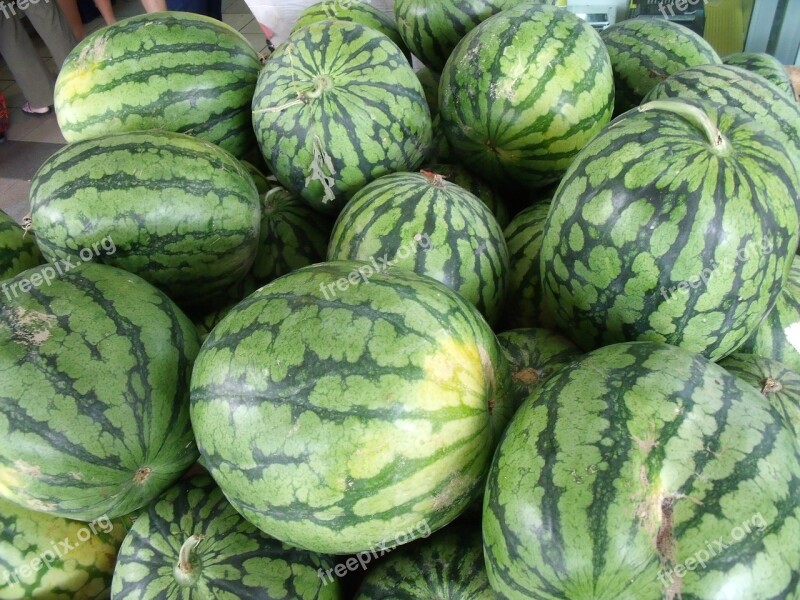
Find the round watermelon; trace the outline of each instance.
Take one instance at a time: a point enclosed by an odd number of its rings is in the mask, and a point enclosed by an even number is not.
[[[710,361],[670,345],[651,342],[633,342],[602,347],[561,370],[534,391],[511,421],[497,450],[488,478],[483,517],[483,540],[490,583],[500,597],[510,600],[528,600],[532,598],[658,600],[683,598],[701,600],[761,600],[796,597],[800,576],[800,465],[791,434],[769,402],[753,388]]]
[[[795,100],[795,94],[793,86],[787,70],[783,63],[773,56],[767,53],[749,52],[740,52],[728,55],[723,58],[723,64],[744,68],[765,78],[782,90],[790,99]]]
[[[0,440],[0,496],[24,507],[67,518],[89,521],[105,516],[112,518],[126,515],[148,503],[174,482],[198,457],[189,420],[189,381],[199,342],[193,325],[167,296],[137,276],[115,268],[94,263],[70,265],[66,262],[33,268],[5,282],[12,298],[0,303]]]
[[[794,165],[781,140],[740,110],[720,108],[687,100],[659,100],[619,117],[582,151],[558,187],[544,230],[540,261],[546,307],[553,312],[558,326],[585,350],[620,341],[650,340],[666,342],[717,360],[734,351],[751,335],[778,297],[798,243],[798,219],[794,201],[800,189]]]
[[[481,200],[491,211],[500,227],[505,228],[511,220],[510,211],[503,197],[497,190],[462,166],[449,164],[431,163],[424,166],[423,171],[441,175],[444,179],[461,187],[470,192]]]
[[[55,88],[55,113],[63,136],[70,143],[115,133],[156,129],[189,134],[218,145],[238,157],[244,156],[255,143],[252,128],[250,105],[261,66],[258,55],[243,35],[219,20],[197,14],[171,11],[134,16],[100,29],[89,35],[72,50],[61,68]]]
[[[488,208],[474,195],[434,173],[399,173],[385,176],[363,188],[344,209],[336,221],[328,249],[328,260],[358,260],[368,262],[378,271],[393,267],[410,270],[442,282],[477,307],[490,323],[496,321],[502,309],[507,285],[508,255],[502,231]]]
[[[359,24],[341,21],[321,21],[295,31],[270,57],[259,77],[252,105],[255,131],[263,155],[270,169],[285,188],[308,201],[317,209],[335,215],[349,198],[370,181],[389,173],[416,169],[422,162],[431,144],[432,129],[430,113],[424,97],[422,86],[401,50],[382,33]]]
[[[44,262],[35,240],[34,233],[25,230],[3,211],[0,209],[0,281],[10,278],[26,270],[34,267]]]
[[[609,120],[612,114],[614,98],[613,76],[608,54],[597,32],[583,20],[565,9],[526,2],[484,21],[463,39],[450,57],[442,74],[439,103],[443,129],[459,162],[492,183],[503,185],[510,183],[525,187],[543,186],[559,179],[579,150],[588,143]]]
[[[311,265],[271,282],[241,302],[214,329],[202,347],[192,375],[191,420],[204,463],[236,509],[266,533],[293,546],[331,554],[355,553],[396,546],[442,527],[456,518],[480,492],[498,435],[509,418],[510,370],[497,340],[477,310],[442,283],[407,271],[376,272],[368,263],[340,262]]]
[[[324,582],[324,571],[331,566],[327,558],[287,546],[263,533],[237,513],[210,477],[201,475],[172,487],[139,516],[122,543],[114,572],[111,600],[317,600],[340,600],[342,596],[338,581]]]

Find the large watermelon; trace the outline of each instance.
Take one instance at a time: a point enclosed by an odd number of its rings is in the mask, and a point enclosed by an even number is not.
[[[338,581],[325,582],[323,573],[330,565],[330,561],[323,557],[289,547],[264,534],[236,512],[210,477],[198,476],[171,488],[138,517],[122,544],[115,568],[111,598],[117,600],[336,600],[342,598]]]
[[[196,14],[180,12],[158,12],[132,17],[100,29],[88,36],[70,53],[61,69],[55,88],[55,111],[62,134],[69,143],[114,133],[156,129],[186,133],[219,145],[237,156],[244,156],[255,143],[252,129],[250,105],[261,64],[258,55],[243,35],[218,20]]]
[[[410,541],[455,519],[479,493],[498,436],[508,419],[509,366],[492,331],[474,308],[440,282],[407,271],[371,272],[369,263],[341,262],[311,265],[269,283],[239,304],[217,325],[204,344],[192,375],[191,418],[204,463],[236,509],[265,532],[294,546],[325,553],[356,553]]]
[[[0,210],[0,281],[14,276],[28,269],[41,264],[43,260],[32,232],[27,232],[2,210]]]
[[[612,115],[614,96],[612,69],[608,54],[597,32],[583,20],[565,9],[527,2],[484,21],[464,38],[450,57],[442,74],[439,103],[442,126],[456,157],[465,165],[492,183],[541,186],[559,179],[578,151],[592,139]]]
[[[423,600],[438,599],[461,600],[497,600],[497,596],[490,588],[486,571],[480,534],[471,528],[454,526],[449,527],[427,539],[419,541],[399,549],[369,570],[354,600]]]
[[[638,105],[647,93],[659,83],[671,75],[689,67],[705,64],[721,64],[722,60],[710,44],[695,32],[680,24],[660,18],[642,17],[619,22],[602,31],[601,36],[608,50],[613,68],[616,94],[616,105],[615,114],[620,114]]]
[[[109,596],[116,555],[130,523],[129,519],[111,520],[104,516],[89,523],[73,521],[25,509],[0,498],[0,600],[106,600]]]
[[[766,399],[753,388],[706,359],[666,344],[639,342],[607,346],[562,369],[534,391],[506,429],[490,470],[484,506],[483,534],[490,584],[506,600],[541,598],[572,600],[765,600],[796,598],[800,583],[800,466],[790,432]]]
[[[766,318],[760,324],[751,337],[747,339],[740,349],[740,352],[762,356],[784,364],[794,371],[800,373],[800,256],[795,256],[792,261],[792,265],[785,287],[776,300],[775,305]]]
[[[98,260],[137,274],[165,291],[175,300],[193,302],[220,291],[243,277],[252,265],[257,249],[261,213],[258,195],[252,178],[234,157],[214,145],[182,134],[151,131],[116,134],[66,146],[48,158],[33,178],[30,195],[32,218],[39,246],[48,260]],[[96,249],[101,238],[111,240],[107,247]]]
[[[334,227],[328,251],[328,260],[359,260],[369,262],[379,271],[394,266],[434,278],[448,286],[477,307],[490,323],[495,322],[502,309],[507,287],[508,253],[502,231],[488,208],[479,198],[435,173],[399,173],[385,176],[363,188],[342,211]]]
[[[20,505],[67,518],[90,521],[104,515],[113,518],[131,513],[160,494],[196,460],[197,452],[189,421],[188,387],[193,361],[200,347],[192,322],[161,292],[133,274],[94,262],[70,266],[66,263],[35,267],[5,282],[12,293],[12,300],[0,299],[0,465],[0,495]]]
[[[541,252],[541,271],[546,307],[554,313],[558,326],[585,350],[620,341],[648,340],[664,341],[718,360],[736,349],[753,332],[778,297],[798,242],[798,217],[794,202],[800,187],[784,143],[740,110],[720,108],[687,100],[659,100],[619,117],[583,150],[561,182],[545,226]]]
[[[723,59],[724,64],[740,67],[761,75],[787,94],[790,99],[795,100],[795,94],[793,86],[786,67],[775,57],[766,53],[748,52],[740,52],[725,56]]]
[[[289,191],[304,198],[316,208],[331,213],[337,213],[352,195],[369,182],[387,173],[416,169],[420,165],[431,144],[432,129],[430,114],[420,82],[400,49],[384,35],[360,24],[340,21],[315,22],[295,32],[272,55],[259,76],[253,104],[254,125],[261,150],[270,169]]]

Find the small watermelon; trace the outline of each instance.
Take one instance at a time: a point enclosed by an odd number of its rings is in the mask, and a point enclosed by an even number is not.
[[[795,100],[795,94],[790,77],[786,68],[778,59],[771,55],[766,53],[748,52],[740,52],[725,56],[723,59],[723,64],[744,68],[765,78],[775,85],[784,92],[793,100]]]

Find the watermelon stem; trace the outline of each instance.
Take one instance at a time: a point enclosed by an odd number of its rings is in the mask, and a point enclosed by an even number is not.
[[[639,112],[646,112],[652,110],[662,110],[673,113],[684,118],[702,132],[714,150],[719,154],[727,154],[730,149],[728,141],[707,113],[699,107],[679,100],[672,99],[653,100],[638,107]]]
[[[177,580],[183,585],[192,585],[194,582],[194,577],[192,577],[193,569],[192,553],[204,538],[203,534],[194,534],[187,539],[180,548],[178,564],[175,573]]]

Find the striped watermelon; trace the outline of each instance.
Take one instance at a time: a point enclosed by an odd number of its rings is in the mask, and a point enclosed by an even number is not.
[[[540,266],[540,254],[545,222],[550,210],[551,203],[549,199],[537,203],[519,212],[505,229],[504,234],[509,252],[509,285],[508,298],[504,312],[503,322],[506,327],[513,328],[542,327],[555,330],[555,316],[544,306]]]
[[[301,196],[321,211],[334,214],[363,186],[384,174],[415,169],[420,165],[431,144],[431,119],[420,82],[402,52],[383,34],[359,24],[339,21],[324,21],[312,24],[297,31],[273,53],[259,76],[253,104],[254,126],[261,150],[270,169],[287,190]]]
[[[245,600],[338,600],[342,597],[338,582],[325,583],[319,573],[330,566],[326,558],[286,546],[264,534],[236,512],[210,477],[199,476],[172,487],[138,517],[122,544],[115,569],[111,598],[115,600]]]
[[[612,70],[608,55],[598,34],[589,24],[565,9],[527,2],[496,15],[471,31],[452,54],[442,74],[439,103],[442,126],[456,157],[466,166],[492,183],[503,185],[513,183],[523,186],[542,186],[559,179],[578,151],[591,140],[611,117],[614,99]]]
[[[516,329],[500,333],[497,337],[510,361],[514,387],[515,407],[520,406],[533,390],[562,368],[575,360],[583,354],[571,341],[557,333],[545,329],[528,328],[526,329]]]
[[[658,100],[619,117],[582,151],[560,184],[544,229],[541,253],[541,271],[546,307],[554,313],[558,326],[585,350],[620,341],[648,340],[666,342],[717,360],[734,351],[750,336],[778,297],[798,242],[797,211],[794,204],[800,184],[783,143],[741,111],[683,100]]]
[[[398,173],[385,176],[363,188],[344,209],[337,220],[331,235],[327,260],[357,260],[370,262],[376,271],[383,271],[393,266],[431,277],[445,284],[477,307],[490,323],[496,322],[502,308],[507,288],[508,254],[502,231],[487,206],[478,198],[457,185],[448,182],[440,175],[428,172],[416,173]]]
[[[764,600],[796,598],[800,579],[800,467],[792,437],[768,401],[753,388],[706,359],[667,344],[640,342],[607,346],[562,369],[534,391],[507,427],[490,470],[484,506],[483,535],[490,584],[503,599],[636,600]]]
[[[422,536],[421,522],[432,532],[452,521],[479,495],[495,443],[509,416],[510,368],[492,332],[476,310],[448,288],[432,279],[399,270],[368,274],[368,263],[342,262],[307,266],[268,284],[237,305],[206,339],[193,371],[190,415],[204,463],[236,509],[266,533],[293,546],[333,554],[355,553],[407,542]]]
[[[116,134],[69,145],[52,155],[33,177],[30,194],[32,218],[39,246],[46,258],[52,262],[70,257],[80,260],[99,260],[135,273],[164,290],[175,300],[194,302],[224,289],[244,276],[252,265],[257,248],[261,214],[258,195],[251,177],[234,157],[212,144],[181,134],[153,131]],[[110,239],[112,247],[89,251],[102,239]]]
[[[743,68],[762,76],[775,85],[789,96],[793,100],[795,100],[795,92],[785,66],[775,57],[766,53],[746,52],[739,52],[723,57],[724,64]]]
[[[410,61],[411,55],[391,17],[365,0],[324,0],[309,7],[301,13],[292,29],[292,33],[306,26],[320,21],[331,20],[354,22],[378,31],[390,38],[403,52]]]
[[[685,98],[712,102],[741,109],[754,118],[762,125],[771,129],[794,160],[800,177],[800,104],[761,76],[739,67],[724,65],[703,65],[683,70],[670,77],[652,89],[646,97],[645,101],[667,98]],[[800,197],[796,197],[796,203],[800,213]]]
[[[237,156],[244,156],[255,143],[251,121],[250,105],[261,66],[258,55],[242,35],[229,26],[215,19],[196,14],[180,12],[158,12],[128,18],[90,34],[70,53],[61,69],[55,88],[55,112],[64,138],[70,143],[114,133],[158,129],[189,134],[216,144]]]
[[[800,256],[795,256],[792,260],[790,272],[785,286],[777,298],[774,307],[752,335],[740,348],[740,352],[761,356],[782,363],[794,371],[800,373],[800,324]]]
[[[670,76],[689,67],[706,64],[722,64],[720,57],[709,43],[687,27],[665,19],[642,17],[619,22],[602,31],[601,36],[608,50],[613,68],[616,97],[615,114],[620,114],[638,105],[649,91],[659,83]]]
[[[749,354],[737,353],[727,357],[718,364],[724,368],[730,373],[757,389],[761,394],[768,398],[773,406],[783,418],[784,422],[793,433],[796,441],[800,444],[800,375],[779,362],[766,358]]]
[[[0,496],[22,506],[71,519],[90,521],[105,515],[111,518],[126,515],[151,501],[175,480],[198,458],[189,420],[188,389],[193,360],[200,348],[196,333],[190,320],[162,293],[137,276],[97,263],[71,264],[65,262],[37,267],[6,281],[13,297],[0,303],[0,409]]]
[[[77,522],[25,509],[0,499],[0,600],[105,600],[109,595],[116,554],[127,530],[130,519],[111,520],[104,516],[90,523]]]
[[[394,0],[394,11],[399,31],[409,48],[424,64],[435,72],[441,72],[447,60],[461,39],[483,21],[503,10],[519,5],[528,0],[438,0],[434,2],[427,0]],[[555,0],[547,0],[547,4],[555,4]]]
[[[10,278],[28,269],[41,264],[43,260],[32,232],[27,232],[2,210],[0,210],[0,281]]]
[[[486,572],[480,535],[471,528],[452,526],[427,539],[416,542],[398,550],[369,570],[354,600],[413,600],[426,599],[479,600],[496,600],[497,596],[490,588]]]
[[[507,227],[511,219],[510,211],[502,195],[494,188],[462,166],[449,164],[434,163],[423,166],[423,171],[434,173],[470,192],[481,200],[490,210],[501,228]]]

